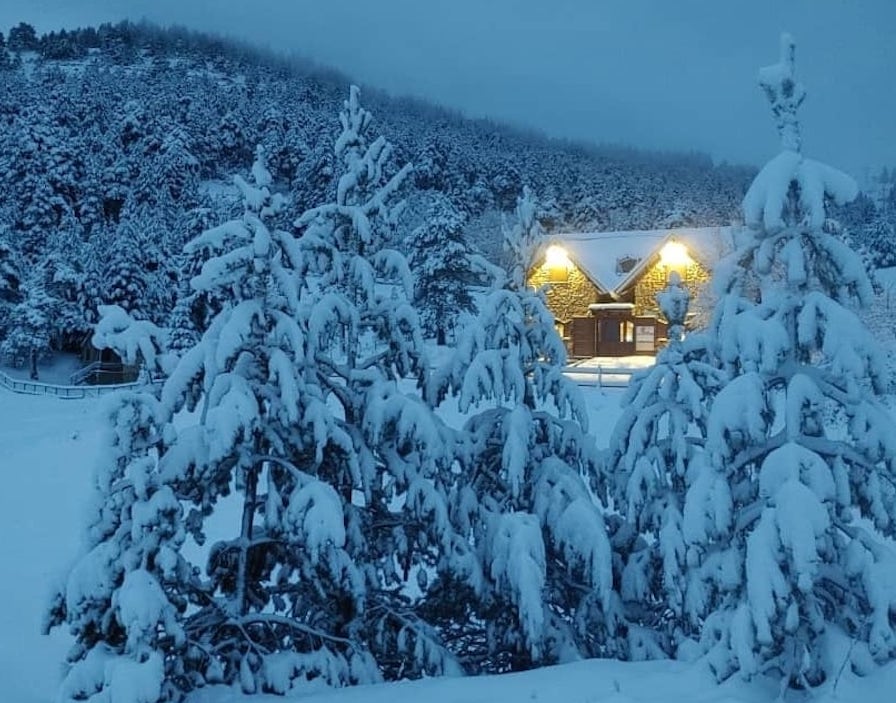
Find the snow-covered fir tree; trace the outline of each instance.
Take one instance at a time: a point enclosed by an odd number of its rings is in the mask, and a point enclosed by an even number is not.
[[[202,516],[234,488],[242,504],[241,519],[231,537],[211,544],[206,569],[209,577],[192,596],[198,609],[183,624],[195,663],[208,679],[240,684],[244,692],[269,691],[285,693],[293,684],[319,678],[334,686],[374,680],[378,674],[370,656],[346,628],[362,578],[347,551],[345,521],[337,492],[311,472],[309,458],[322,451],[320,433],[326,435],[332,418],[319,391],[307,383],[308,338],[299,298],[302,255],[290,233],[268,229],[264,220],[283,206],[281,197],[270,193],[271,178],[260,151],[253,166],[251,183],[235,177],[247,208],[243,217],[207,231],[186,245],[188,253],[203,249],[214,255],[192,281],[195,290],[207,292],[222,303],[198,344],[183,354],[161,397],[172,412],[202,403],[194,425],[182,428],[160,459],[160,470],[192,506],[187,526],[198,544],[205,540]]]
[[[47,293],[41,273],[32,272],[25,280],[18,302],[8,307],[8,317],[3,326],[7,330],[0,347],[0,352],[12,363],[17,366],[28,364],[30,378],[37,381],[39,377],[38,360],[50,352],[56,326],[54,318],[60,307],[57,300]]]
[[[517,221],[504,231],[511,271],[482,303],[479,316],[463,336],[455,356],[430,387],[439,399],[454,395],[462,413],[470,415],[464,425],[459,471],[455,474],[451,495],[451,519],[475,548],[482,580],[474,596],[457,596],[459,588],[447,593],[445,609],[461,624],[455,638],[480,671],[516,670],[588,656],[619,654],[618,605],[614,592],[611,552],[602,514],[587,485],[593,452],[587,433],[587,415],[579,391],[562,373],[567,354],[541,294],[526,287],[526,274],[542,242],[532,194],[526,188],[516,208]]]
[[[101,294],[106,305],[118,305],[136,317],[145,318],[147,314],[147,291],[151,274],[147,265],[147,242],[142,241],[130,226],[123,226],[107,237],[108,247],[103,258],[103,276],[101,280],[102,290]]]
[[[693,612],[689,601],[686,545],[683,535],[683,513],[685,497],[691,481],[701,470],[707,425],[707,402],[725,378],[709,361],[706,334],[684,334],[690,295],[677,272],[670,272],[667,287],[657,295],[659,307],[668,324],[668,345],[658,353],[655,365],[634,377],[622,401],[623,411],[614,430],[600,480],[620,515],[613,537],[615,551],[623,561],[620,591],[630,626],[642,627],[645,649],[630,655],[654,656],[671,654],[699,633],[702,612]]]
[[[444,346],[449,339],[453,340],[460,316],[474,311],[474,302],[469,289],[471,278],[470,252],[463,233],[464,217],[446,198],[440,196],[427,214],[425,221],[412,232],[408,240],[411,253],[409,262],[415,277],[414,303],[419,311],[423,329],[427,337],[435,338],[437,344]]]
[[[66,623],[79,642],[69,658],[75,663],[62,688],[65,699],[100,695],[128,699],[128,675],[137,679],[143,701],[169,700],[208,682],[238,683],[244,691],[287,692],[293,683],[317,678],[335,685],[376,679],[377,669],[364,649],[339,629],[351,607],[360,575],[344,548],[346,529],[337,492],[297,465],[315,450],[315,432],[324,432],[330,415],[321,398],[301,383],[307,336],[301,322],[297,271],[300,253],[290,233],[268,229],[263,220],[281,201],[269,192],[270,177],[260,158],[254,165],[252,183],[235,178],[245,200],[245,216],[202,233],[187,248],[207,250],[211,256],[193,282],[195,288],[215,290],[224,304],[197,345],[184,353],[156,400],[151,394],[121,395],[112,414],[113,440],[97,478],[98,519],[90,525],[87,552],[74,567],[51,610],[50,625]],[[206,564],[189,564],[181,551],[188,534],[199,547],[207,541],[205,521],[232,491],[242,507],[229,535],[208,546]]]
[[[20,299],[20,287],[22,283],[22,277],[18,260],[15,250],[7,242],[4,237],[0,235],[0,341],[4,338],[10,322],[9,318],[11,309]]]
[[[166,414],[153,394],[128,391],[109,397],[106,411],[107,435],[94,478],[92,503],[84,536],[85,547],[54,596],[44,624],[45,631],[64,624],[76,642],[67,655],[69,668],[60,686],[59,700],[66,701],[138,700],[150,703],[174,699],[203,680],[201,675],[184,666],[186,641],[181,619],[194,579],[192,568],[179,553],[186,536],[182,503],[158,468],[158,448],[162,443]]]
[[[345,548],[359,577],[350,598],[343,603],[342,635],[365,643],[384,678],[398,678],[451,673],[461,670],[457,659],[441,642],[439,632],[419,615],[419,606],[445,575],[474,584],[480,579],[467,543],[449,521],[447,494],[455,451],[453,436],[415,389],[426,380],[427,366],[417,313],[412,306],[413,280],[404,254],[388,248],[398,207],[394,196],[411,170],[408,165],[387,177],[393,147],[382,137],[372,138],[372,115],[361,106],[359,89],[353,86],[339,116],[342,130],[334,146],[339,169],[333,202],[306,211],[298,221],[307,269],[301,272],[308,307],[308,383],[320,389],[322,401],[331,409],[333,422],[314,425],[319,448],[307,458],[308,471],[333,489],[340,502],[333,510],[345,515]]]
[[[14,250],[4,238],[0,237],[0,301],[7,303],[14,301],[18,296],[22,277],[19,270],[20,266]]]
[[[687,597],[695,611],[705,613],[702,641],[716,675],[771,673],[786,685],[813,686],[836,674],[847,661],[858,672],[896,656],[893,610],[896,555],[888,538],[895,536],[896,427],[877,397],[884,385],[882,356],[853,307],[868,303],[872,289],[858,256],[828,231],[826,203],[850,201],[858,191],[850,176],[803,156],[797,111],[806,93],[794,74],[794,42],[784,34],[781,61],[760,71],[759,82],[771,103],[783,150],[761,170],[742,201],[749,237],[717,271],[716,284],[721,298],[712,329],[715,352],[730,381],[713,399],[707,425],[707,462],[691,482],[682,519],[689,569]]]

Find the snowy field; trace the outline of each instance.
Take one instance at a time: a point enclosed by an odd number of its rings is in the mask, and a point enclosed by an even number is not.
[[[43,605],[55,578],[78,549],[81,520],[101,432],[100,421],[101,399],[72,400],[16,395],[0,389],[0,465],[4,470],[3,489],[0,493],[0,561],[5,566],[0,605],[0,703],[49,703],[56,700],[56,689],[69,639],[58,631],[48,638],[39,634]],[[670,662],[622,663],[611,661],[589,661],[514,675],[461,679],[440,679],[365,687],[300,696],[307,703],[461,703],[528,702],[548,703],[758,703],[775,699],[778,692],[761,681],[747,684],[735,678],[719,688],[702,665]],[[831,684],[811,700],[874,703],[889,703],[896,695],[896,666],[892,665],[870,678],[860,679],[844,673],[835,690]],[[592,425],[600,443],[605,445],[616,418],[622,390],[584,388]],[[267,703],[284,700],[275,696],[247,697],[219,687],[195,693],[189,703]],[[788,692],[784,700],[810,700],[800,693]]]
[[[17,395],[4,390],[0,391],[0,464],[3,470],[3,488],[0,492],[0,558],[4,576],[0,592],[0,677],[4,689],[0,699],[5,703],[47,703],[54,700],[61,662],[70,643],[60,630],[47,638],[40,634],[43,604],[57,575],[78,549],[81,520],[88,493],[91,469],[101,435],[98,400],[62,400],[41,396]]]
[[[67,385],[71,383],[71,376],[83,367],[79,357],[74,354],[55,354],[47,359],[41,359],[38,366],[39,377],[38,382],[60,385]],[[15,379],[28,380],[30,371],[28,365],[16,366],[0,363],[0,371]]]

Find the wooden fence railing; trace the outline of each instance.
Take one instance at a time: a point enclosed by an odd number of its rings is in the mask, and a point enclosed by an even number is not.
[[[77,399],[91,397],[98,397],[117,390],[136,387],[142,385],[142,382],[138,382],[110,385],[60,385],[44,383],[37,381],[13,378],[4,372],[0,372],[0,386],[4,387],[13,392],[34,395],[48,395],[66,399]]]
[[[59,385],[14,378],[0,370],[0,385],[13,392],[34,395],[48,395],[68,399],[78,399],[90,397],[98,397],[120,389],[132,388],[143,385],[143,381],[120,384],[102,385]],[[563,374],[579,385],[605,387],[627,387],[636,369],[619,367],[589,366],[568,366],[563,369]]]
[[[605,387],[627,387],[630,383],[632,375],[639,370],[628,367],[584,366],[568,366],[563,369],[564,374],[578,385]]]

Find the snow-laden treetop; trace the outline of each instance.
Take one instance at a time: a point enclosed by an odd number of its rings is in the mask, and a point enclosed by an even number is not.
[[[782,149],[799,153],[801,149],[800,127],[797,112],[806,95],[805,87],[795,79],[795,41],[789,33],[781,33],[781,57],[778,63],[759,69],[759,82],[770,102],[782,143]]]
[[[779,63],[760,69],[758,81],[769,100],[781,139],[782,152],[766,164],[753,181],[743,201],[743,208],[746,225],[773,235],[788,225],[800,225],[815,229],[821,228],[825,221],[825,196],[841,205],[851,201],[858,195],[858,185],[852,177],[832,167],[803,157],[797,112],[806,95],[805,87],[795,79],[795,43],[791,35],[784,33],[781,38],[781,59]],[[792,194],[797,198],[796,207],[791,201]],[[790,185],[795,185],[797,189],[794,193]]]

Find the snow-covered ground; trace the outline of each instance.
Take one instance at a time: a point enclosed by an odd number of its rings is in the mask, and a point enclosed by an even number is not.
[[[49,397],[18,395],[0,389],[0,468],[4,469],[0,498],[0,563],[4,564],[0,590],[0,700],[4,703],[49,703],[54,700],[69,639],[59,631],[46,638],[39,633],[45,599],[58,575],[77,552],[83,513],[101,433],[102,399],[62,400]],[[514,675],[461,679],[441,679],[374,686],[301,696],[302,703],[435,703],[513,701],[548,703],[756,703],[773,700],[778,692],[765,682],[745,683],[736,678],[718,687],[703,666],[671,662],[625,663],[610,661],[589,661]],[[896,666],[892,665],[864,680],[845,673],[834,692],[830,683],[813,701],[890,703],[896,690]],[[618,413],[620,389],[584,388],[585,397],[598,443],[605,445]],[[216,688],[195,693],[189,703],[270,703],[284,699],[274,696],[245,697],[228,689]],[[786,700],[805,700],[798,692],[788,692]]]
[[[571,366],[586,368],[619,368],[635,370],[649,367],[655,364],[655,357],[651,355],[632,355],[628,356],[611,356],[595,357],[574,362]]]
[[[769,703],[778,699],[778,688],[767,681],[746,682],[736,677],[718,686],[709,671],[703,665],[666,661],[623,663],[607,660],[591,660],[515,674],[473,678],[437,679],[366,686],[301,696],[302,703],[476,703]],[[817,703],[891,703],[896,687],[896,669],[892,666],[873,677],[861,679],[844,674],[835,691],[831,685],[812,696],[796,691],[788,691],[783,700]],[[188,703],[273,703],[284,700],[278,696],[246,696],[219,688],[212,688],[192,694]]]
[[[47,638],[40,634],[43,605],[56,577],[76,553],[93,462],[101,437],[100,400],[63,400],[42,396],[17,395],[0,389],[0,468],[2,472],[0,495],[0,560],[3,576],[0,585],[0,700],[11,703],[48,703],[54,699],[62,662],[71,641],[60,631]]]
[[[83,366],[77,354],[55,354],[49,357],[40,360],[38,366],[39,377],[38,382],[60,385],[67,385],[71,383],[71,376]],[[0,371],[15,379],[29,380],[30,369],[27,364],[23,366],[14,366],[4,363],[0,363]]]
[[[651,366],[655,365],[655,357],[651,355],[632,355],[617,357],[597,357],[576,361],[570,364],[570,370],[566,372],[566,376],[579,385],[584,386],[592,385],[606,387],[615,387],[619,388],[628,386],[633,373]]]

